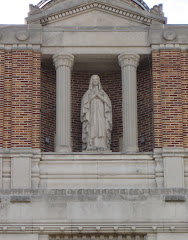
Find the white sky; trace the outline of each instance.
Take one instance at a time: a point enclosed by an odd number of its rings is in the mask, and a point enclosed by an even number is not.
[[[41,0],[0,0],[0,24],[22,24],[24,23],[24,19],[27,15],[29,7],[29,4],[33,4],[36,5]],[[188,0],[145,0],[146,4],[150,7],[151,7],[156,4],[163,3],[163,10],[165,14],[165,17],[169,18],[168,19],[168,24],[188,24]]]

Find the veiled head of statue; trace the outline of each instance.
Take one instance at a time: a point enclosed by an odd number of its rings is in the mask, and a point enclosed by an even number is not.
[[[98,86],[99,89],[103,89],[102,88],[100,80],[100,77],[97,75],[92,75],[90,80],[89,89],[91,90],[96,86]]]

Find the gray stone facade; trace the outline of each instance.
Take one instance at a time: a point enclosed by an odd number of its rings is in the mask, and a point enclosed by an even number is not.
[[[157,50],[179,50],[188,51],[188,25],[167,25],[160,5],[149,9],[143,0],[101,0],[97,1],[89,0],[53,0],[42,2],[35,6],[31,6],[25,25],[0,25],[0,49],[9,52],[13,50],[36,50],[41,52],[43,62],[53,59],[56,71],[57,90],[56,99],[56,137],[55,142],[56,152],[41,152],[41,149],[23,148],[0,148],[0,240],[40,240],[91,239],[156,240],[188,240],[188,208],[187,204],[188,192],[188,147],[171,147],[156,148],[151,152],[138,153],[138,149],[136,69],[140,61]],[[96,63],[93,70],[97,71],[101,59],[100,71],[117,68],[119,63],[122,75],[122,93],[123,139],[120,143],[121,152],[73,153],[71,143],[71,69],[77,64],[84,71],[84,61],[89,69],[91,60]]]

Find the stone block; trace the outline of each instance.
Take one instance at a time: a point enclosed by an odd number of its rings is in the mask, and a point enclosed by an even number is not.
[[[167,188],[183,188],[184,186],[184,158],[182,157],[164,157],[164,187]]]
[[[49,240],[49,236],[47,235],[39,235],[39,236],[38,240]]]
[[[161,233],[157,234],[157,240],[187,240],[188,238],[188,233]]]
[[[31,159],[26,157],[13,157],[11,161],[11,188],[14,189],[24,188],[23,189],[31,188]]]
[[[27,240],[25,239],[30,240],[38,240],[38,235],[36,234],[0,234],[0,240]]]

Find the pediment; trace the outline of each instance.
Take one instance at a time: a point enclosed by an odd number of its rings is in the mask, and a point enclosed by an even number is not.
[[[85,14],[74,15],[71,17],[63,19],[64,20],[60,19],[59,21],[52,21],[48,23],[48,26],[60,27],[64,27],[68,26],[75,27],[73,26],[82,27],[87,26],[92,27],[96,27],[115,26],[113,27],[120,26],[139,26],[143,25],[138,21],[128,19],[130,18],[119,17],[119,16],[95,9],[90,11],[83,13]]]
[[[80,26],[136,26],[145,25],[149,26],[154,23],[164,24],[167,20],[165,18],[148,12],[135,6],[131,6],[131,4],[128,4],[131,0],[115,1],[111,2],[110,0],[108,2],[103,0],[97,1],[85,1],[81,0],[79,1],[74,1],[74,5],[67,1],[62,1],[57,3],[57,5],[49,6],[43,9],[33,10],[34,14],[30,14],[26,19],[28,23],[39,23],[44,26],[48,25],[51,26],[75,26],[73,27]],[[67,5],[64,3],[70,3]]]

